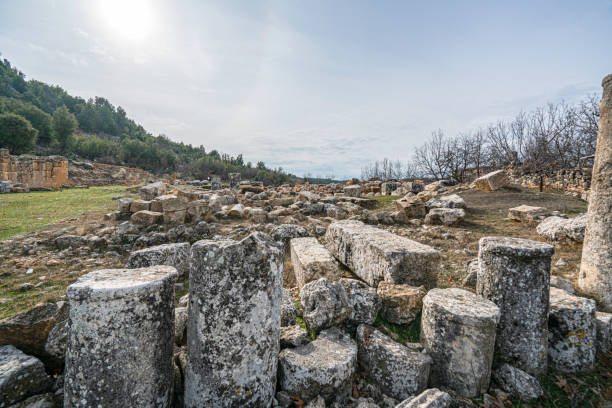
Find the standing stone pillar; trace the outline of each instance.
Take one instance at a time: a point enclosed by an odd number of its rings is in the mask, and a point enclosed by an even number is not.
[[[500,316],[500,310],[494,303],[466,290],[455,288],[433,289],[424,297],[421,326],[421,341],[433,361],[430,374],[430,387],[444,386],[451,389],[461,396],[469,398],[475,397],[486,392],[489,386],[495,341],[496,326]]]
[[[70,317],[71,325],[66,355],[64,394],[64,407],[171,407],[173,384],[174,285],[178,275],[175,268],[167,266],[155,266],[150,268],[105,270],[95,271],[83,276],[67,288],[66,293],[70,303]]]
[[[479,242],[479,265],[476,292],[495,303],[501,309],[501,316],[497,329],[494,364],[508,363],[536,377],[546,373],[547,364],[549,295],[551,258],[554,252],[553,246],[537,241],[506,237],[484,237]]]
[[[217,241],[206,240],[195,243],[192,247],[192,260],[189,285],[190,293],[189,318],[187,332],[187,363],[185,385],[185,406],[189,408],[210,407],[266,407],[270,405],[275,393],[280,333],[280,321],[283,254],[280,244],[275,243],[267,234],[256,232],[239,242],[231,240]]]
[[[603,311],[612,312],[612,74],[605,77],[602,82],[603,94],[600,106],[600,115],[596,149],[587,216],[587,223],[583,247],[582,258],[578,281],[578,285],[582,292],[596,299]]]

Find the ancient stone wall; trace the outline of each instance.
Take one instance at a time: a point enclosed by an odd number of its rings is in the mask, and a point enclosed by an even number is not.
[[[582,168],[561,169],[545,171],[531,172],[525,172],[517,168],[510,168],[506,169],[509,180],[513,183],[529,188],[539,189],[541,185],[543,190],[560,190],[566,192],[581,193],[589,190],[591,185],[592,167],[580,167]]]
[[[14,184],[22,183],[29,188],[60,188],[64,185],[68,184],[68,160],[60,156],[37,157],[33,156],[14,156],[10,155],[8,150],[4,149],[0,149],[0,180],[5,181],[9,181]]]

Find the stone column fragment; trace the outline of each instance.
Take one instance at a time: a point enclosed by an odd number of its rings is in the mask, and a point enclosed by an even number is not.
[[[507,363],[537,377],[546,372],[548,336],[547,331],[551,258],[554,252],[553,246],[537,241],[506,237],[485,237],[480,240],[479,263],[476,292],[497,305],[501,311],[500,321],[497,327],[495,354],[495,365]]]
[[[487,391],[489,385],[495,340],[496,327],[500,316],[500,310],[494,303],[463,289],[450,288],[448,289],[433,289],[424,297],[421,327],[421,341],[433,361],[430,374],[430,386],[442,386],[452,389],[460,395],[469,398],[477,396]]]
[[[66,358],[64,393],[64,407],[170,407],[172,400],[173,379],[174,285],[178,275],[175,268],[167,266],[155,266],[150,268],[105,270],[95,271],[83,276],[67,288],[67,296],[69,300],[71,325]]]
[[[239,242],[231,240],[216,241],[208,240],[199,241],[192,246],[191,258],[189,318],[187,332],[187,362],[185,386],[185,404],[187,408],[206,407],[258,407],[269,406],[275,393],[280,333],[283,254],[280,244],[275,243],[267,234],[256,232]]]
[[[600,106],[600,116],[594,165],[593,169],[586,228],[578,284],[581,291],[595,298],[600,304],[602,311],[612,312],[612,74],[605,77],[602,82],[603,94]]]

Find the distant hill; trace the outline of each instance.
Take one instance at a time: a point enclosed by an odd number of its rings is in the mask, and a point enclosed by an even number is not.
[[[33,79],[27,80],[24,74],[5,59],[0,62],[0,147],[8,147],[16,153],[59,154],[73,158],[78,157],[106,163],[128,165],[159,173],[175,173],[200,179],[215,175],[226,178],[228,173],[241,172],[243,179],[254,179],[269,184],[284,184],[293,176],[285,173],[282,169],[268,169],[262,161],[255,164],[244,163],[241,153],[234,157],[214,150],[207,152],[204,146],[195,147],[189,144],[174,142],[164,135],[154,136],[133,120],[127,117],[125,110],[121,106],[116,107],[105,98],[96,96],[87,100],[77,96],[71,96],[60,86],[51,86]]]

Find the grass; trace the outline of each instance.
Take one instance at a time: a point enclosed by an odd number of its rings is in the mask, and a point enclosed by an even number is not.
[[[386,321],[379,315],[375,321],[374,326],[380,329],[395,340],[403,344],[410,343],[415,343],[419,342],[420,336],[420,332],[421,312],[419,312],[412,323],[408,325],[400,325],[391,323]]]
[[[376,196],[372,197],[368,196],[363,196],[360,198],[369,199],[373,199],[377,202],[374,208],[374,211],[394,211],[395,209],[394,201],[402,198],[402,196],[384,195]]]
[[[0,240],[4,240],[13,236],[36,231],[58,222],[63,219],[79,216],[91,212],[98,212],[102,213],[115,210],[118,202],[110,200],[116,195],[128,195],[126,186],[113,186],[111,187],[93,187],[86,189],[68,189],[60,191],[46,192],[36,192],[16,194],[5,194],[0,196]]]

